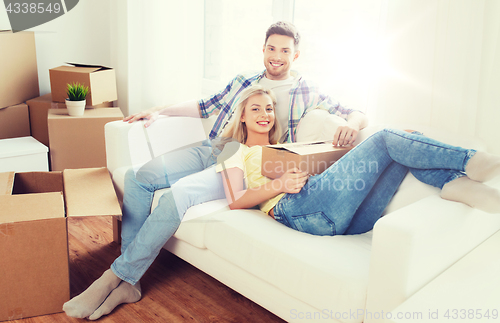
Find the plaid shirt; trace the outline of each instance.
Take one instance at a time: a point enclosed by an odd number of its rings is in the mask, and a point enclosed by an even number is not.
[[[339,103],[334,101],[327,95],[320,93],[317,87],[308,81],[304,80],[297,72],[293,71],[291,73],[295,80],[290,91],[290,103],[288,129],[285,142],[296,142],[296,130],[300,120],[310,110],[318,108],[327,110],[331,113],[346,119],[349,114],[355,110],[342,107]],[[213,139],[221,134],[233,113],[239,99],[239,94],[246,88],[259,82],[265,76],[265,71],[261,73],[246,75],[238,75],[220,92],[204,100],[198,101],[202,117],[205,118],[218,114],[216,121],[209,135],[210,139]]]

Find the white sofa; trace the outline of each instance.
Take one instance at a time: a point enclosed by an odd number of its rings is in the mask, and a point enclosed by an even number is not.
[[[180,227],[164,248],[175,254],[288,322],[382,322],[391,316],[390,312],[500,228],[500,218],[468,207],[459,203],[442,200],[437,189],[418,182],[412,175],[408,175],[373,231],[361,235],[324,237],[297,232],[278,223],[258,210],[229,210],[224,200],[213,201],[192,207],[187,212]],[[153,157],[200,141],[205,138],[213,120],[179,117],[158,119],[150,128],[145,129],[141,122],[130,124],[119,121],[108,123],[105,128],[108,169],[112,174],[119,197],[123,195],[123,177],[126,169],[134,165],[140,165]],[[481,143],[473,138],[452,136],[430,129],[423,129],[426,135],[451,144],[474,148],[484,148]],[[362,132],[360,140],[380,128],[371,126]],[[162,190],[155,193],[154,208]],[[500,188],[500,181],[492,184]]]

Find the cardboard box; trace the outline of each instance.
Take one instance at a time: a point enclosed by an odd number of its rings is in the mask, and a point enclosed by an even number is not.
[[[68,115],[66,110],[62,109],[50,109],[48,116],[49,146],[52,170],[61,170],[75,168],[102,167],[106,166],[106,157],[104,131],[104,125],[109,122],[123,119],[123,114],[119,108],[98,108],[94,109],[86,109],[83,116],[75,117]]]
[[[0,139],[14,138],[18,137],[31,136],[30,128],[30,124],[28,106],[25,104],[21,104],[3,108],[0,107]]]
[[[63,172],[0,173],[0,237],[0,258],[2,262],[0,280],[0,321],[16,319],[61,312],[63,303],[69,300],[70,294],[67,228],[66,216],[117,216],[122,215],[107,168],[67,170]]]
[[[66,105],[64,103],[60,103],[52,101],[52,97],[51,93],[29,100],[26,102],[29,108],[30,121],[31,135],[36,139],[48,147],[49,145],[48,125],[47,123],[48,111],[51,109],[66,109]],[[112,107],[114,103],[110,102],[106,102],[96,106],[87,106],[88,109],[103,107]]]
[[[114,69],[108,67],[96,65],[72,64],[69,66],[60,66],[49,70],[52,96],[52,100],[56,102],[60,102],[64,103],[67,97],[66,92],[67,84],[77,82],[89,87],[89,93],[87,97],[87,105],[94,106],[105,102],[117,100],[116,78]]]
[[[0,107],[6,107],[22,103],[29,99],[39,96],[39,89],[35,42],[34,33],[25,31],[13,33],[12,31],[1,30],[0,35]]]
[[[278,178],[288,169],[296,167],[312,175],[319,174],[325,170],[336,161],[349,151],[353,147],[334,147],[331,142],[318,142],[292,143],[264,146],[262,149],[262,167],[261,171],[262,175],[272,178]]]
[[[0,172],[16,171],[17,172],[40,171],[49,171],[48,160],[48,147],[44,145],[32,137],[28,136],[26,137],[12,138],[0,140]]]

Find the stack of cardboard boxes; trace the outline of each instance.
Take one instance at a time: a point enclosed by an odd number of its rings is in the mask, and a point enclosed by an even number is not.
[[[122,119],[123,115],[119,108],[113,108],[113,101],[117,100],[117,95],[115,71],[109,67],[71,64],[50,69],[51,93],[39,97],[39,89],[34,32],[22,32],[0,31],[0,76],[0,139],[16,138],[16,143],[18,147],[22,137],[31,136],[48,148],[50,169],[61,170],[69,168],[106,167],[104,135],[104,123]],[[84,116],[78,117],[69,117],[65,106],[66,92],[66,84],[78,82],[90,87],[86,109]],[[0,157],[0,171],[19,170],[2,168],[2,161]],[[33,170],[42,170],[34,166]]]
[[[50,71],[52,94],[39,95],[34,33],[30,32],[20,32],[0,31],[0,242],[0,321],[11,320],[59,312],[70,296],[67,221],[67,216],[121,216],[121,210],[106,166],[104,132],[104,125],[108,122],[122,119],[123,115],[119,108],[113,108],[112,101],[117,99],[115,74],[113,69],[102,67],[74,65],[55,68]],[[79,82],[89,86],[88,106],[83,116],[73,117],[68,115],[64,105],[66,83]],[[24,155],[34,153],[33,145],[43,147],[42,159],[45,163],[45,169],[38,169],[33,158],[28,160],[26,168],[19,170],[19,165],[28,158]],[[49,172],[47,150],[50,147],[50,158],[53,171]]]
[[[51,169],[56,170],[90,167],[102,167],[106,166],[104,132],[104,125],[109,122],[122,119],[123,115],[119,108],[113,108],[113,103],[117,98],[115,71],[108,67],[71,64],[50,69],[51,93],[31,100],[27,101],[31,118],[31,130],[34,137],[43,143],[49,146]],[[67,97],[66,92],[66,84],[77,82],[89,87],[90,91],[87,97],[87,103],[84,115],[79,117],[73,117],[68,115],[64,102]]]
[[[47,154],[48,148],[31,137],[29,111],[25,101],[39,95],[38,77],[34,34],[30,32],[23,32],[13,33],[9,31],[0,31],[0,152],[0,171],[10,170],[14,165],[16,170],[22,171],[31,170],[48,170]]]

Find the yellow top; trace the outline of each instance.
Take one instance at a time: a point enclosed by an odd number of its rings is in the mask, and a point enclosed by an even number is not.
[[[228,169],[236,167],[243,170],[245,184],[247,188],[254,188],[265,184],[271,181],[271,179],[261,174],[262,146],[255,146],[249,147],[240,143],[240,147],[236,153],[222,163],[218,164],[216,167],[216,172],[221,172],[225,169]],[[284,193],[280,194],[259,204],[260,209],[267,214],[278,202],[284,195]]]

